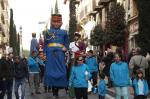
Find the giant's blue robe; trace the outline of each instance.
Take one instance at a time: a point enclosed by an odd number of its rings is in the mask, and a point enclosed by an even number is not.
[[[38,51],[37,46],[38,48],[38,42],[36,38],[32,38],[30,48],[30,54],[34,51],[38,52],[36,51]]]
[[[67,49],[69,48],[69,44],[67,32],[65,30],[50,28],[52,29],[50,29],[45,33],[44,42],[44,52],[46,55],[45,71],[44,78],[44,84],[51,87],[53,86],[58,87],[66,87],[68,85],[66,76],[66,72],[65,57],[65,53],[66,52],[62,51],[62,47],[60,46],[53,46],[53,44],[60,44],[67,48]]]

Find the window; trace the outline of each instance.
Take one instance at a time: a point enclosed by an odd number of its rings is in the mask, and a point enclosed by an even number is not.
[[[4,0],[1,0],[2,11],[3,9],[4,11],[4,6],[5,8],[4,4]]]

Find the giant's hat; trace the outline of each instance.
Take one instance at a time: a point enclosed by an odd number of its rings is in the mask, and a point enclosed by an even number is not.
[[[55,5],[54,14],[53,12],[53,8],[50,10],[52,10],[51,13],[51,20],[53,21],[62,22],[62,16],[63,15],[59,14],[58,3],[57,5],[57,0],[56,0]]]

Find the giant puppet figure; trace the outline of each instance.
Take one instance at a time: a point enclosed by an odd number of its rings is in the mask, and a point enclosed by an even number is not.
[[[35,51],[37,52],[38,50],[38,42],[36,38],[36,33],[34,31],[32,34],[32,38],[30,48],[30,56],[32,52]]]
[[[79,56],[80,55],[86,54],[85,53],[86,49],[86,45],[85,44],[81,39],[81,35],[77,32],[75,32],[74,35],[74,41],[70,43],[69,48],[71,52],[72,55],[71,56],[72,60],[73,59]]]
[[[62,16],[59,14],[52,14],[51,21],[51,25],[50,29],[47,30],[44,37],[44,52],[46,55],[45,71],[44,84],[50,87],[52,87],[53,95],[55,97],[59,96],[58,95],[58,88],[63,87],[67,87],[68,83],[67,84],[66,72],[65,57],[65,53],[69,47],[69,45],[68,36],[66,31],[61,29],[60,28],[62,24]]]

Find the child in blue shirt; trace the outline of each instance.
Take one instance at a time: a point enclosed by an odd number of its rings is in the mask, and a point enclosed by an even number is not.
[[[80,56],[75,59],[75,64],[72,66],[71,73],[69,80],[69,87],[73,87],[75,91],[75,95],[76,99],[82,99],[80,98],[87,99],[88,99],[88,95],[87,91],[88,87],[88,78],[89,80],[91,76],[89,72],[88,71],[87,66],[88,65],[84,64],[84,60],[83,56]]]
[[[148,85],[146,80],[144,79],[142,70],[138,70],[137,72],[137,76],[136,77],[133,81],[134,95],[134,99],[146,99],[146,98],[148,94]]]
[[[99,99],[105,99],[106,91],[106,84],[104,78],[105,80],[105,76],[103,72],[101,75],[100,73],[100,80],[98,84],[98,93]]]
[[[92,75],[91,79],[93,82],[93,84],[91,85],[96,86],[97,84],[97,77],[98,69],[98,65],[96,59],[96,58],[93,54],[93,50],[89,50],[87,53],[87,57],[85,59],[85,64],[89,65],[88,66],[88,70],[91,74]]]

